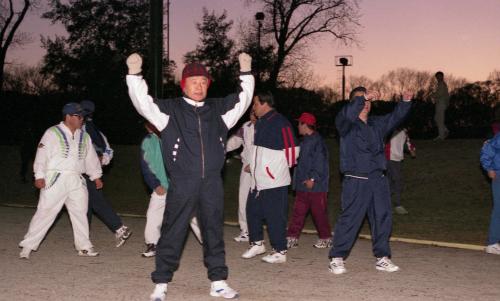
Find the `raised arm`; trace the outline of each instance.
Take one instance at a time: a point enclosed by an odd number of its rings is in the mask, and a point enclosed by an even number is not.
[[[255,85],[253,76],[251,73],[251,62],[252,58],[246,53],[242,53],[239,55],[240,73],[240,87],[241,91],[236,95],[231,95],[225,98],[221,114],[222,118],[228,129],[232,128],[235,125],[251,104]]]
[[[384,137],[397,127],[400,123],[404,120],[411,108],[411,100],[414,94],[410,92],[405,92],[402,97],[402,101],[399,101],[395,108],[393,112],[383,117],[383,120],[381,124],[382,132]]]
[[[127,58],[127,64],[129,72],[126,79],[129,95],[132,102],[138,113],[150,122],[161,132],[168,124],[169,116],[161,111],[153,101],[152,97],[148,93],[148,87],[141,74],[142,59],[139,54],[134,53]]]
[[[339,132],[340,136],[345,136],[352,126],[359,118],[359,113],[363,110],[364,106],[365,98],[364,96],[357,96],[351,101],[342,107],[342,108],[335,118],[335,122],[337,129]]]

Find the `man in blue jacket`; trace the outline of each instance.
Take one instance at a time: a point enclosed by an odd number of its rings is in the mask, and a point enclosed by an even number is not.
[[[294,248],[298,246],[298,240],[302,231],[307,213],[311,210],[315,225],[318,231],[319,240],[313,246],[317,248],[324,248],[331,247],[331,228],[327,214],[327,198],[329,179],[329,167],[328,150],[324,141],[320,135],[316,130],[316,119],[314,115],[307,112],[303,112],[298,119],[298,126],[299,134],[304,137],[300,144],[300,150],[301,154],[293,178],[293,188],[296,192],[295,202],[291,220],[288,225],[287,239],[288,241],[288,248]]]
[[[170,179],[162,228],[156,251],[156,269],[152,274],[152,279],[156,286],[150,300],[161,301],[166,299],[167,287],[178,267],[190,221],[193,215],[197,215],[202,233],[204,261],[211,283],[210,296],[227,298],[238,298],[238,293],[225,282],[228,276],[228,269],[225,262],[225,250],[223,236],[223,186],[221,173],[225,160],[225,146],[228,130],[234,126],[248,108],[251,102],[254,88],[254,79],[251,73],[251,57],[243,52],[239,57],[240,69],[240,85],[239,92],[220,99],[206,99],[211,76],[201,63],[190,63],[185,66],[182,73],[181,87],[184,95],[178,98],[153,100],[147,93],[147,86],[141,74],[142,58],[137,54],[130,55],[127,60],[128,72],[126,79],[129,90],[129,95],[136,110],[161,132],[163,158],[168,175]]]
[[[373,252],[376,258],[376,270],[391,272],[399,271],[399,267],[392,263],[389,240],[392,229],[391,197],[388,181],[384,174],[386,167],[386,161],[384,153],[384,138],[405,118],[411,107],[412,93],[407,92],[403,93],[403,100],[398,103],[392,113],[381,116],[368,116],[371,109],[371,101],[380,95],[376,92],[369,92],[363,87],[357,87],[351,93],[351,102],[345,105],[337,115],[335,121],[340,137],[340,170],[343,176],[341,203],[342,212],[335,227],[335,233],[333,237],[333,246],[329,254],[331,260],[329,270],[335,274],[345,274],[344,260],[348,255],[354,243],[365,216],[367,215],[371,229]]]

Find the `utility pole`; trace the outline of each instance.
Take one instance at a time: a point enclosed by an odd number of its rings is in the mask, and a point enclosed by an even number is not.
[[[150,55],[149,53],[150,63],[149,82],[151,89],[151,94],[154,99],[161,98],[163,97],[162,87],[163,85],[163,68],[162,64],[163,52],[163,0],[150,0]]]
[[[342,68],[342,100],[346,100],[345,95],[345,67],[348,66],[352,66],[352,56],[336,56],[335,58],[336,66],[341,66]]]
[[[258,50],[257,48],[256,68],[256,79],[257,83],[260,83],[260,67],[261,61],[260,63],[261,49],[261,35],[262,23],[264,19],[265,16],[263,12],[258,12],[255,14],[255,18],[258,23],[257,34],[257,44]]]

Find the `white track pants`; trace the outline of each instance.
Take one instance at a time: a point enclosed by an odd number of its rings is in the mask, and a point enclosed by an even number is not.
[[[248,229],[246,215],[246,207],[248,196],[251,186],[251,174],[247,172],[242,168],[240,175],[239,193],[239,197],[238,199],[239,203],[238,212],[238,219],[240,230],[248,233]]]
[[[41,189],[37,209],[30,223],[28,232],[18,246],[28,248],[32,250],[37,250],[41,242],[52,225],[61,209],[65,205],[69,215],[73,230],[74,238],[74,245],[77,250],[84,250],[92,247],[89,237],[89,227],[87,218],[88,198],[88,194],[84,179],[78,174],[66,173],[60,175],[56,182],[52,186]],[[50,185],[47,181],[46,185]]]
[[[166,194],[160,195],[153,191],[150,200],[148,208],[146,215],[146,223],[144,235],[146,244],[157,244],[160,237],[161,229],[164,213],[166,202]],[[198,224],[197,218],[193,217],[190,224],[192,230],[196,237],[200,243],[202,242],[201,233]]]

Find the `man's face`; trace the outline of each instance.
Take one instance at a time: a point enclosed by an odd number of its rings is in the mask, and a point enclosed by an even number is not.
[[[254,111],[252,110],[250,113],[250,120],[252,124],[255,124],[257,120],[257,116],[256,116]]]
[[[306,133],[307,126],[306,124],[299,121],[298,126],[298,130],[300,135],[304,136]]]
[[[261,104],[257,95],[253,99],[253,107],[252,107],[255,114],[258,118],[264,115],[265,109],[266,104]]]
[[[65,121],[66,127],[67,125],[69,129],[73,130],[81,128],[83,124],[83,116],[76,114],[68,114],[66,115],[65,116]]]
[[[198,102],[203,101],[206,97],[209,84],[208,78],[204,76],[192,76],[185,79],[185,82],[183,91],[186,96],[191,99]]]

